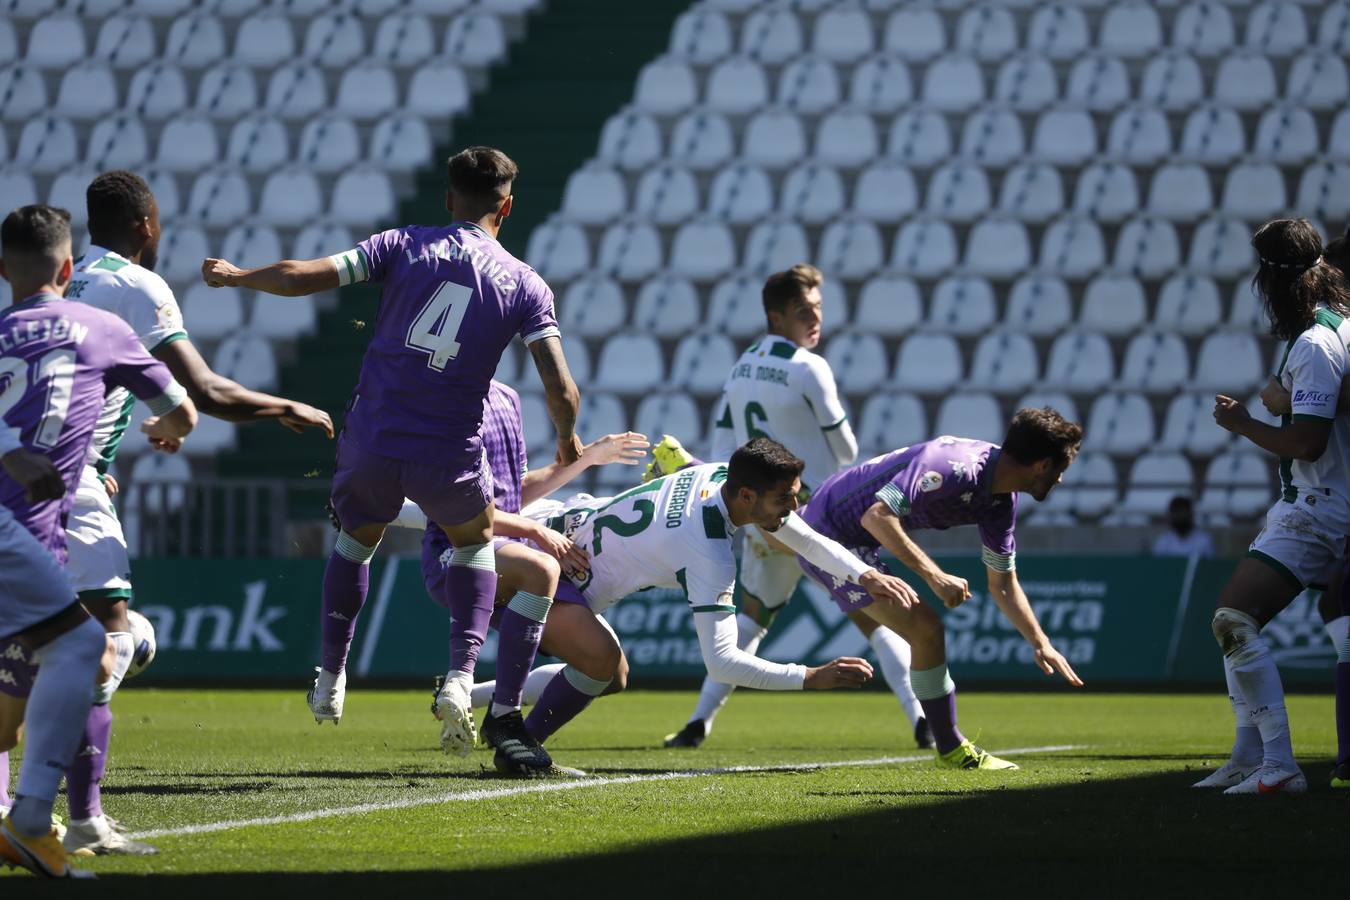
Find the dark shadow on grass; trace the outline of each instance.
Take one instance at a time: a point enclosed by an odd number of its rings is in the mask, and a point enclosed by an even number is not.
[[[1348,798],[1326,788],[1327,766],[1306,769],[1313,789],[1307,796],[1231,797],[1189,789],[1195,775],[1184,771],[1116,778],[1084,775],[1079,783],[1020,788],[1018,778],[986,772],[948,773],[934,791],[820,791],[818,782],[801,796],[876,797],[867,809],[821,821],[802,822],[744,832],[722,832],[716,822],[692,822],[699,836],[608,852],[488,869],[454,871],[454,855],[430,851],[425,871],[211,875],[105,876],[99,895],[230,897],[338,898],[523,896],[640,898],[738,895],[750,890],[761,897],[1022,898],[1088,897],[1209,897],[1221,886],[1223,896],[1331,896],[1345,869],[1336,838],[1346,823]],[[542,852],[567,853],[566,841],[540,846]],[[957,791],[950,778],[967,779],[973,790]],[[656,796],[651,815],[670,814]],[[1018,757],[1026,769],[1039,765],[1035,756]],[[522,833],[515,838],[525,847],[537,838]],[[228,833],[211,837],[228,847]]]
[[[233,794],[253,794],[261,791],[278,792],[304,790],[300,787],[283,787],[269,781],[253,781],[249,782],[225,784],[148,784],[126,785],[109,784],[101,786],[101,793],[107,795],[177,796],[194,795]]]

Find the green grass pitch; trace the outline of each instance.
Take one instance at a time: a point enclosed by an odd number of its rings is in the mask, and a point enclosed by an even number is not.
[[[426,692],[351,691],[341,726],[315,726],[299,689],[290,691],[138,690],[132,687],[117,698],[112,764],[104,788],[105,809],[139,834],[269,817],[284,821],[153,837],[162,853],[149,859],[107,857],[80,861],[103,877],[99,893],[179,898],[289,896],[458,897],[506,890],[536,896],[800,896],[864,891],[881,896],[1104,896],[1256,890],[1264,885],[1332,891],[1343,875],[1350,796],[1326,786],[1335,742],[1330,696],[1295,696],[1289,700],[1297,748],[1312,788],[1302,797],[1226,798],[1187,786],[1226,755],[1232,723],[1224,696],[965,692],[961,698],[962,727],[988,749],[1072,747],[1017,755],[1022,771],[1005,773],[939,771],[913,744],[893,698],[882,692],[786,695],[736,693],[708,742],[696,751],[659,750],[660,736],[679,727],[693,704],[692,693],[634,692],[600,700],[549,745],[558,762],[584,768],[604,783],[521,782],[495,777],[484,749],[463,760],[441,754]],[[667,777],[683,770],[828,764],[890,757],[915,761]]]

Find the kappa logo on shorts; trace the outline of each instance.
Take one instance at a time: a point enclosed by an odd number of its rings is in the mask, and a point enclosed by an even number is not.
[[[18,680],[9,669],[0,669],[0,682],[12,686],[17,686]]]

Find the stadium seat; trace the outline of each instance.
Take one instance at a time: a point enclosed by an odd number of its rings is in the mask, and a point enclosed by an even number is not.
[[[398,86],[393,72],[381,62],[367,61],[345,69],[339,84],[333,111],[360,121],[370,120],[398,106]],[[456,85],[452,82],[447,87],[448,95],[453,96]]]
[[[972,55],[950,54],[939,58],[928,65],[923,77],[921,95],[923,103],[934,109],[950,113],[965,112],[985,102],[986,93],[983,74],[978,61]]]
[[[1117,163],[1094,163],[1084,169],[1078,177],[1072,212],[1104,222],[1113,223],[1122,220],[1135,213],[1140,206],[1138,189],[1133,172],[1128,166]]]
[[[918,205],[918,195],[914,177],[907,167],[898,163],[879,160],[861,171],[856,182],[852,207],[853,212],[864,218],[887,224],[894,224],[915,211]]]
[[[1078,107],[1100,112],[1114,111],[1130,102],[1132,95],[1129,77],[1124,62],[1117,58],[1093,53],[1082,56],[1074,64],[1070,72],[1065,95],[1065,100]]]
[[[774,208],[775,198],[773,185],[768,176],[761,168],[740,163],[735,163],[720,171],[713,180],[708,192],[706,211],[711,218],[733,225],[745,225],[754,223],[771,214]],[[784,199],[791,196],[804,200],[808,198],[785,188]],[[802,169],[798,168],[789,177],[789,183]]]
[[[311,170],[304,166],[289,166],[271,173],[263,184],[257,216],[260,223],[296,228],[319,217],[323,206],[319,182]],[[369,184],[359,169],[349,171],[343,175],[334,192],[333,212],[336,219],[351,225],[368,223],[372,219],[356,215],[358,206],[362,201],[342,198],[342,191]],[[368,210],[374,211],[379,201],[378,185],[371,185],[372,193]],[[386,208],[386,214],[392,210]]]
[[[334,221],[353,226],[368,226],[372,223],[388,222],[396,213],[396,203],[392,186],[386,173],[379,169],[366,165],[347,170],[338,179],[332,189],[332,197],[329,215]],[[315,210],[316,217],[320,211]]]
[[[1171,135],[1166,118],[1162,111],[1139,105],[1131,105],[1120,110],[1113,117],[1108,134],[1107,153],[1113,159],[1131,165],[1153,165],[1171,154],[1173,147]]]
[[[1313,109],[1322,110],[1334,110],[1343,107],[1350,96],[1350,76],[1341,57],[1327,53],[1314,53],[1299,56],[1292,62],[1287,81],[1285,100]]]
[[[1122,2],[1111,5],[1100,22],[1098,48],[1106,54],[1128,59],[1150,57],[1162,48],[1162,27],[1157,12],[1150,4],[1143,2]]]
[[[952,268],[956,263],[958,253],[955,235],[949,223],[928,218],[915,218],[905,222],[896,235],[891,256],[891,263],[894,268],[922,277],[936,276]]]
[[[200,227],[184,223],[177,223],[171,228],[164,230],[160,243],[157,270],[169,283],[200,279],[201,261],[212,254],[205,232]]]
[[[1252,157],[1257,160],[1280,164],[1296,164],[1304,162],[1317,154],[1319,146],[1318,131],[1312,112],[1301,106],[1289,104],[1272,107],[1263,112],[1258,124],[1253,144]],[[1339,146],[1334,135],[1328,142],[1329,147]],[[1350,145],[1340,145],[1349,150]]]
[[[290,19],[279,11],[265,10],[250,15],[240,23],[234,46],[234,58],[239,62],[255,68],[272,68],[297,57],[297,47]]]
[[[46,86],[41,75],[37,70],[20,63],[17,63],[0,68],[0,97],[4,97],[4,102],[0,106],[0,117],[12,121],[22,121],[45,110],[48,102]]]
[[[1049,164],[1039,163],[1026,163],[1012,167],[1003,178],[998,207],[1001,213],[1023,222],[1044,223],[1063,212],[1065,200],[1063,184],[1058,170]]]
[[[940,405],[936,415],[934,429],[939,436],[951,436],[997,443],[1004,438],[1007,426],[996,399],[989,394],[967,393],[958,393],[945,398]]]
[[[132,76],[123,108],[130,113],[147,120],[160,120],[172,118],[188,108],[188,93],[185,79],[181,70],[174,66],[156,63],[138,69]],[[3,75],[0,75],[0,84],[3,84]]]
[[[1078,408],[1076,403],[1071,396],[1062,392],[1050,390],[1051,391],[1031,391],[1022,395],[1012,407],[1015,411],[1026,408],[1042,408],[1047,406],[1057,411],[1067,419],[1071,421],[1079,421]]]
[[[781,65],[801,54],[805,46],[800,23],[796,11],[783,8],[761,7],[750,14],[741,26],[739,51],[749,57],[770,65]]]
[[[725,16],[718,12],[704,9],[693,9],[683,13],[676,19],[669,44],[669,55],[696,65],[709,65],[732,53],[734,46],[733,32]]]
[[[686,279],[664,275],[644,281],[638,292],[632,319],[632,326],[638,333],[649,333],[662,338],[673,338],[689,334],[697,329],[702,320],[698,293],[691,282]]]
[[[923,61],[931,59],[943,52],[947,46],[946,27],[940,13],[932,7],[905,4],[890,15],[887,21],[884,36],[884,46],[887,51],[909,61]]]
[[[405,113],[396,113],[379,121],[371,138],[367,160],[379,167],[399,172],[410,172],[425,166],[431,162],[433,151],[432,137],[426,123],[421,117]]]
[[[1214,398],[1211,394],[1191,393],[1182,393],[1172,399],[1166,412],[1162,434],[1157,446],[1158,450],[1180,452],[1205,457],[1215,455],[1232,443],[1232,434],[1217,425],[1213,418]]]
[[[272,75],[269,81],[265,104],[267,110],[283,119],[291,120],[308,119],[327,109],[329,105],[325,76],[318,67],[307,62],[296,62],[278,68]]]
[[[1064,390],[1074,393],[1095,393],[1112,386],[1115,379],[1114,356],[1106,338],[1099,334],[1077,331],[1069,331],[1057,337],[1051,347],[1044,375],[1044,385],[1049,388]]]
[[[118,107],[117,83],[112,71],[103,63],[96,61],[86,61],[66,70],[61,78],[54,113],[75,120],[89,120],[99,118],[110,113]]]
[[[1192,111],[1186,119],[1179,154],[1181,158],[1209,165],[1225,165],[1245,154],[1245,134],[1239,115],[1234,109],[1217,106],[1202,106]]]
[[[17,35],[13,26],[8,17],[0,20],[0,58],[9,61],[19,59],[19,44]],[[5,13],[9,12],[7,3]]]
[[[652,335],[636,333],[619,333],[607,339],[601,351],[592,382],[596,389],[631,395],[643,394],[661,385],[664,378],[663,355],[659,344]],[[718,375],[724,379],[729,367]]]
[[[831,337],[824,351],[825,358],[830,365],[841,391],[851,394],[861,394],[876,390],[885,382],[888,373],[885,349],[880,338],[874,334],[846,331]]]
[[[1184,343],[1176,334],[1144,330],[1134,335],[1126,347],[1119,385],[1122,389],[1142,391],[1150,393],[1166,393],[1177,389],[1188,381],[1190,369],[1189,360]]]
[[[225,158],[228,163],[251,173],[259,174],[271,172],[286,164],[290,157],[288,128],[278,119],[264,115],[254,115],[243,119],[233,126],[226,149]]]
[[[325,115],[309,119],[301,132],[296,159],[297,163],[316,172],[327,173],[342,171],[352,166],[361,158],[360,138],[356,126],[350,119],[336,115]]]
[[[326,68],[342,68],[366,57],[366,31],[359,19],[351,13],[337,11],[312,19],[307,27],[303,48],[303,57]]]
[[[546,404],[541,394],[520,390],[520,395],[523,432],[527,451],[531,456],[540,451],[554,452],[554,444],[555,434],[549,418]]]
[[[71,226],[77,228],[83,228],[87,223],[87,213],[85,194],[87,187],[100,170],[92,167],[85,166],[66,169],[56,176],[48,193],[47,204],[68,210],[71,215]]]
[[[1240,219],[1264,221],[1275,217],[1286,209],[1287,201],[1283,176],[1279,169],[1272,163],[1241,163],[1230,169],[1225,178],[1221,207],[1224,212]]]
[[[1093,403],[1086,427],[1086,439],[1092,450],[1117,455],[1136,455],[1144,451],[1154,443],[1156,433],[1151,409],[1146,398],[1139,393],[1107,393],[1098,397]]]
[[[927,419],[922,403],[915,395],[903,393],[881,392],[870,395],[864,404],[858,420],[857,439],[860,448],[859,460],[867,459],[927,440],[933,436],[928,432]]]
[[[1295,207],[1302,212],[1328,221],[1343,222],[1350,214],[1350,196],[1347,192],[1347,186],[1350,182],[1350,164],[1321,160],[1304,167],[1300,176]]]
[[[814,52],[834,63],[847,64],[857,62],[872,51],[876,42],[871,19],[864,9],[842,6],[828,9],[816,19],[812,32],[811,48]]]
[[[470,101],[470,87],[464,71],[455,61],[441,58],[417,65],[409,84],[406,105],[409,112],[431,119],[445,119],[468,110]],[[395,59],[394,64],[401,64]]]
[[[1150,452],[1136,459],[1131,466],[1129,486],[1121,503],[1121,511],[1127,514],[1135,514],[1157,519],[1165,516],[1170,499],[1179,494],[1188,494],[1194,483],[1194,475],[1187,459],[1179,453]]]
[[[966,9],[958,20],[955,45],[958,50],[971,54],[982,61],[995,61],[1005,58],[1018,48],[1018,34],[1017,25],[1011,10],[988,4],[981,4]]]
[[[581,341],[572,341],[566,347],[566,357],[570,371],[575,381],[580,384],[590,384],[593,380],[591,354],[585,342]]]
[[[706,321],[709,328],[741,339],[764,332],[765,319],[760,300],[763,279],[756,274],[743,272],[731,272],[717,280],[712,289]],[[830,313],[826,311],[827,321]]]
[[[622,288],[612,279],[597,275],[588,275],[570,282],[559,298],[557,304],[560,326],[565,336],[602,337],[614,332],[624,324],[628,311]]]
[[[746,125],[742,153],[745,162],[772,170],[781,169],[798,161],[806,155],[806,139],[801,120],[792,112],[779,108],[770,108],[753,117]]]
[[[1106,260],[1104,243],[1101,231],[1092,219],[1079,215],[1068,215],[1060,218],[1049,224],[1042,238],[1039,259],[1040,267],[1046,272],[1070,278],[1082,278],[1087,277],[1102,268]]]
[[[1111,336],[1121,336],[1131,334],[1143,325],[1148,317],[1143,285],[1135,278],[1127,275],[1113,274],[1102,274],[1092,279],[1085,288],[1079,323],[1084,330],[1097,332]],[[1133,225],[1144,224],[1137,220],[1128,224],[1122,232],[1121,242],[1125,240],[1125,235]],[[1120,264],[1120,247],[1117,253],[1117,269],[1126,270]]]
[[[627,190],[623,178],[614,170],[603,164],[593,163],[572,173],[569,177],[564,190],[562,204],[562,213],[568,220],[590,225],[604,224],[625,213],[628,208]]]
[[[806,56],[797,59],[785,66],[778,79],[775,95],[777,104],[783,107],[805,115],[819,115],[838,106],[842,96],[841,88],[835,66],[821,57]]]
[[[854,68],[851,80],[848,101],[851,106],[878,114],[893,114],[913,101],[914,88],[908,68],[896,57],[886,54],[879,54],[868,58]]]
[[[575,224],[553,218],[536,227],[531,234],[526,255],[535,269],[548,281],[565,281],[578,275],[591,266],[590,245],[583,230]]]
[[[1211,0],[1200,0],[1189,3],[1179,10],[1173,22],[1171,37],[1171,47],[1203,58],[1214,57],[1234,46],[1236,42],[1236,34],[1232,18],[1227,9],[1222,3]]]
[[[1237,51],[1225,57],[1220,63],[1214,78],[1213,98],[1216,103],[1227,108],[1253,112],[1276,101],[1277,92],[1274,69],[1266,56],[1249,51]]]
[[[646,395],[637,407],[633,425],[634,430],[649,436],[652,443],[657,443],[664,434],[676,435],[686,447],[702,443],[704,431],[704,418],[692,397],[684,393],[663,392]]]
[[[671,272],[678,276],[702,282],[714,280],[730,270],[736,264],[736,247],[730,231],[722,220],[710,217],[700,217],[684,224],[676,231],[671,247],[669,266]]]
[[[576,424],[576,432],[590,441],[607,434],[627,432],[630,425],[621,400],[612,394],[592,392],[588,392],[582,400]],[[551,460],[553,451],[551,438],[543,448]]]
[[[609,162],[629,171],[644,169],[662,156],[662,143],[660,131],[654,119],[630,109],[609,118],[602,131],[598,157],[602,161]],[[698,166],[697,158],[685,152],[676,153],[676,148],[684,149],[677,140],[672,143],[672,158],[699,168],[707,167],[707,163]],[[726,151],[710,165],[721,163],[732,152],[730,130],[726,127]],[[707,113],[696,111],[687,115],[676,127],[677,138],[691,116],[707,118]],[[703,127],[701,121],[697,127],[700,132]]]
[[[198,115],[185,115],[168,120],[161,133],[156,158],[157,165],[172,172],[195,172],[214,165],[219,157],[219,150],[215,128],[208,118]]]
[[[59,13],[40,18],[34,24],[29,36],[26,59],[27,65],[40,69],[52,69],[63,70],[84,60],[89,56],[84,30],[78,19],[70,14]],[[9,55],[8,59],[14,60],[16,55]]]
[[[924,212],[934,217],[957,222],[970,222],[980,217],[990,208],[991,202],[990,186],[982,168],[969,163],[951,162],[940,167],[930,175]]]
[[[1265,383],[1264,365],[1256,339],[1251,334],[1231,333],[1210,334],[1200,345],[1192,384],[1199,390],[1210,390],[1234,396],[1259,388]]]
[[[993,289],[983,278],[968,276],[952,276],[941,279],[935,287],[926,325],[931,329],[964,336],[971,336],[983,333],[992,328],[997,318],[997,306]]]
[[[1342,55],[1350,55],[1350,4],[1342,0],[1326,5],[1316,29],[1316,44],[1319,49]]]
[[[466,13],[457,15],[451,20],[446,33],[444,52],[447,57],[456,60],[462,65],[475,68],[484,68],[501,59],[506,54],[506,37],[500,21],[496,16],[484,13]]]
[[[432,24],[425,16],[413,14],[393,14],[381,17],[372,47],[371,58],[402,68],[412,68],[423,63],[435,54],[435,39]]]
[[[972,388],[1000,394],[1011,394],[1023,392],[1039,379],[1039,362],[1034,345],[1027,335],[1002,332],[985,334],[976,345],[967,384]]]
[[[259,336],[245,332],[237,332],[222,342],[212,359],[212,370],[253,390],[270,390],[275,388],[277,383],[277,364],[271,344]]]
[[[182,310],[185,327],[194,340],[211,342],[218,341],[241,328],[243,324],[243,313],[242,292],[232,289],[215,289],[199,281],[188,289],[182,300]]]
[[[803,228],[795,221],[778,218],[766,220],[754,226],[749,234],[741,260],[742,266],[751,272],[765,276],[772,272],[781,271],[810,257],[810,248]]]
[[[335,254],[355,246],[356,241],[350,230],[342,225],[330,222],[316,222],[301,229],[297,235],[292,246],[291,257],[295,259],[306,260]]]
[[[107,63],[115,69],[132,69],[148,63],[155,58],[157,52],[154,29],[149,20],[135,16],[113,15],[104,20],[99,30],[93,57]]]
[[[887,272],[867,280],[861,289],[852,325],[860,331],[888,338],[909,334],[924,319],[923,306],[918,286],[908,277]],[[832,321],[834,312],[826,308],[825,315],[827,324]]]
[[[1038,522],[1059,515],[1067,516],[1067,525],[1085,519],[1095,519],[1118,505],[1119,493],[1114,466],[1106,454],[1086,451],[1081,453],[1063,475],[1063,484],[1051,492],[1036,514]]]
[[[35,173],[49,173],[58,172],[74,164],[78,155],[78,147],[74,129],[70,121],[45,115],[28,119],[20,135],[12,161],[19,166]]]
[[[670,160],[699,171],[720,168],[735,154],[735,141],[730,125],[722,115],[703,109],[697,109],[688,113],[677,121],[671,137],[669,155]],[[612,159],[624,168],[643,169],[654,163],[660,152],[660,138],[654,123],[650,123],[651,133],[647,131],[649,120],[634,119],[628,127],[632,136],[619,148],[626,158],[604,153],[602,140],[602,158]],[[647,158],[641,165],[632,164]]]
[[[252,71],[233,63],[224,63],[212,67],[203,74],[197,89],[196,109],[214,119],[231,121],[256,112],[258,105],[258,88]]]
[[[246,179],[238,171],[228,168],[217,168],[202,173],[195,180],[185,212],[191,218],[211,226],[226,227],[246,217],[251,211],[251,193]]]
[[[995,81],[994,98],[998,102],[1020,112],[1032,112],[1042,110],[1056,103],[1059,97],[1058,80],[1050,60],[1043,55],[1023,53],[1013,56],[1000,66]]]
[[[850,220],[835,221],[824,229],[815,259],[817,265],[833,279],[861,280],[878,271],[884,264],[884,249],[881,235],[876,225],[867,220]]]
[[[600,272],[623,281],[636,281],[652,276],[662,265],[662,243],[656,230],[649,224],[633,219],[626,219],[615,222],[606,228],[600,241],[597,259],[597,267]]]
[[[792,169],[784,180],[778,201],[778,210],[783,216],[795,219],[809,225],[816,225],[834,221],[845,209],[844,181],[833,167],[815,162],[807,162]],[[772,187],[765,175],[758,170],[753,170],[764,181],[735,188],[736,206],[747,205],[753,208],[760,207],[759,190],[763,190],[765,199],[772,203]],[[748,225],[762,216],[743,219]],[[710,212],[719,215],[716,208],[710,205]],[[734,206],[728,201],[725,206]]]
[[[1271,460],[1258,452],[1233,450],[1216,457],[1208,464],[1203,483],[1205,487],[1195,508],[1200,514],[1226,517],[1251,518],[1261,514],[1270,506],[1274,493]]]
[[[1048,4],[1036,4],[1027,27],[1025,46],[1028,50],[1058,61],[1072,60],[1082,55],[1089,48],[1090,36],[1087,19],[1082,10],[1071,5],[1060,3]]]
[[[1025,228],[1020,222],[1005,216],[994,215],[984,217],[973,226],[968,235],[964,263],[965,269],[971,274],[1000,279],[1012,277],[1029,266],[1031,261],[1031,244]]]
[[[1151,58],[1144,70],[1140,87],[1137,95],[1139,100],[1152,106],[1170,111],[1187,110],[1205,98],[1205,87],[1199,64],[1192,56],[1177,52],[1168,52]]]
[[[131,468],[129,481],[133,485],[141,485],[147,488],[133,493],[127,503],[126,518],[138,522],[141,515],[172,514],[180,511],[185,499],[185,485],[192,481],[192,471],[186,459],[179,455],[145,452]],[[128,537],[134,553],[136,527],[128,527]],[[141,441],[126,441],[121,452],[133,445],[144,452]]]
[[[35,20],[55,12],[60,0],[7,0],[5,7],[5,12],[7,16],[15,20]]]
[[[647,64],[639,74],[634,94],[634,104],[637,110],[655,115],[666,116],[674,115],[694,105],[697,98],[697,83],[692,69],[683,61],[667,57],[661,57]]]
[[[919,167],[933,166],[950,157],[953,149],[951,134],[944,116],[935,110],[917,107],[905,110],[895,119],[889,132],[887,144],[887,155],[900,162]]]
[[[1114,265],[1117,270],[1148,279],[1160,278],[1167,274],[1179,264],[1181,255],[1180,245],[1174,228],[1168,221],[1144,215],[1126,222],[1118,235],[1114,257]]]
[[[221,256],[244,268],[255,268],[270,264],[285,257],[278,234],[275,229],[267,225],[247,224],[241,223],[230,229],[226,234],[220,250]]]
[[[949,391],[961,380],[963,373],[963,362],[959,347],[955,339],[949,335],[918,333],[908,336],[903,340],[897,352],[893,382],[898,389],[925,394],[943,394]]]
[[[150,157],[147,135],[139,119],[128,115],[115,115],[98,120],[87,141],[86,162],[100,171],[115,169],[135,169],[141,167]]]
[[[1326,149],[1329,156],[1342,160],[1350,157],[1350,108],[1342,111],[1334,119],[1326,145]]]
[[[815,158],[826,164],[851,169],[859,168],[879,155],[880,141],[871,115],[862,111],[844,108],[830,113],[822,118],[816,130],[815,146]]]
[[[1306,47],[1309,42],[1307,24],[1302,12],[1296,4],[1282,0],[1272,0],[1259,4],[1248,14],[1244,45],[1250,49],[1274,57],[1288,56]]]
[[[1250,231],[1243,223],[1220,215],[1203,220],[1193,234],[1187,259],[1187,266],[1192,272],[1219,278],[1235,278],[1249,273],[1253,267],[1253,252],[1250,246]]]
[[[1008,108],[994,106],[980,109],[968,117],[963,128],[960,145],[960,154],[964,159],[987,166],[1000,167],[1009,165],[1020,159],[1025,153],[1025,137],[1019,118]]]
[[[275,298],[263,296],[253,304],[248,326],[249,330],[263,337],[277,341],[287,341],[311,334],[317,329],[317,312],[315,296],[303,296],[284,298]]]
[[[1219,326],[1222,320],[1222,304],[1217,287],[1211,279],[1188,274],[1178,274],[1164,282],[1159,292],[1157,308],[1153,318],[1154,325],[1163,331],[1192,336],[1204,334]]]
[[[211,460],[218,454],[234,448],[237,437],[237,429],[234,423],[228,422],[208,416],[200,416],[189,440],[184,442],[183,452],[192,458],[199,458],[203,460]]]
[[[769,88],[767,78],[761,65],[750,58],[740,56],[727,58],[713,67],[707,78],[705,94],[705,103],[711,111],[735,115],[745,115],[763,107],[769,102]]]
[[[1250,282],[1246,280],[1237,280],[1232,298],[1227,324],[1232,329],[1250,333],[1265,332],[1268,327],[1268,320],[1261,301]],[[1278,359],[1273,364],[1278,365]]]
[[[1033,139],[1033,156],[1037,159],[1063,166],[1073,166],[1083,164],[1097,153],[1096,131],[1088,112],[1080,109],[1054,108],[1044,112],[1038,117]]]
[[[31,174],[25,169],[8,167],[0,169],[0,205],[6,210],[12,210],[18,207],[40,202]]]

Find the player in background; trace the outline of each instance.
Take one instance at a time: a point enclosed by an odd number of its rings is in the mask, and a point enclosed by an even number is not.
[[[26,724],[26,745],[17,790],[0,827],[0,859],[46,876],[61,877],[73,874],[50,816],[60,779],[72,760],[94,696],[94,684],[107,644],[105,633],[78,602],[73,585],[61,566],[66,558],[66,521],[107,390],[124,388],[146,402],[154,415],[141,426],[157,448],[174,451],[196,423],[195,407],[166,367],[148,355],[127,324],[109,313],[61,298],[73,275],[68,212],[36,204],[12,211],[0,226],[0,274],[10,282],[16,302],[0,314],[0,528],[0,752],[6,753],[17,741],[19,724]],[[0,802],[8,807],[6,757],[0,782]]]
[[[208,285],[244,287],[282,296],[305,295],[365,280],[385,284],[374,328],[339,442],[331,500],[342,527],[323,581],[322,662],[308,702],[317,719],[340,720],[345,692],[345,663],[369,581],[369,563],[388,524],[396,518],[406,498],[414,500],[441,527],[454,550],[443,582],[451,615],[450,678],[440,706],[448,727],[446,747],[467,755],[476,739],[471,703],[474,666],[492,614],[497,578],[492,547],[494,510],[490,472],[482,451],[483,402],[503,351],[514,336],[520,336],[533,355],[556,431],[559,463],[575,463],[582,449],[574,427],[580,397],[565,362],[551,291],[540,276],[501,247],[496,236],[511,212],[517,165],[499,150],[475,145],[449,159],[446,207],[455,220],[448,226],[412,226],[382,232],[335,256],[305,261],[284,260],[255,270],[242,270],[222,259],[203,262],[203,277]],[[536,651],[527,628],[524,644],[502,643],[506,672],[520,668],[522,681]],[[528,734],[488,715],[484,731],[490,743],[531,745]]]
[[[180,309],[168,284],[154,271],[161,232],[157,203],[145,180],[128,171],[109,171],[97,176],[85,191],[91,246],[78,260],[66,296],[116,315],[132,327],[147,351],[166,364],[201,413],[232,422],[274,420],[297,432],[312,426],[334,436],[329,414],[300,402],[252,391],[212,371],[186,334]],[[131,664],[134,648],[127,611],[132,599],[128,548],[112,499],[118,488],[109,471],[130,421],[135,399],[124,388],[109,389],[68,519],[69,557],[67,568],[82,603],[106,629],[114,652],[100,678],[79,751],[66,778],[70,823],[64,840],[68,851],[143,855],[155,852],[151,846],[126,839],[112,827],[101,806],[101,780],[108,766],[113,715],[109,704]]]
[[[967,580],[944,572],[910,537],[910,531],[977,525],[991,599],[1034,650],[1036,664],[1048,675],[1058,673],[1074,686],[1083,685],[1070,664],[1046,636],[1017,578],[1014,529],[1019,491],[1043,501],[1075,458],[1084,436],[1082,427],[1049,408],[1020,410],[1012,420],[1002,445],[948,436],[897,450],[830,477],[816,492],[801,514],[809,525],[875,564],[883,548],[923,579],[948,609],[958,606],[971,597]],[[946,666],[944,628],[934,609],[920,603],[909,609],[875,603],[871,597],[804,560],[800,566],[828,592],[845,613],[861,611],[908,640],[913,652],[912,684],[935,739],[938,765],[951,768],[1014,769],[1018,767],[974,746],[957,728],[955,685]]]
[[[1322,261],[1323,242],[1315,226],[1306,220],[1279,219],[1263,225],[1251,239],[1260,263],[1253,281],[1271,323],[1271,335],[1288,343],[1276,376],[1291,395],[1291,411],[1277,427],[1254,419],[1243,404],[1224,395],[1216,396],[1215,422],[1280,458],[1281,495],[1267,514],[1266,522],[1219,596],[1211,627],[1220,647],[1238,734],[1229,761],[1195,787],[1223,787],[1229,795],[1307,791],[1307,781],[1294,759],[1281,678],[1260,630],[1308,586],[1321,579],[1344,553],[1350,518],[1350,420],[1335,415],[1347,362],[1346,344],[1350,339],[1350,289],[1340,271]]]
[[[776,439],[805,461],[802,503],[830,476],[856,459],[858,446],[840,399],[833,374],[825,358],[813,352],[820,342],[823,321],[822,274],[815,266],[801,264],[769,276],[761,293],[768,333],[748,348],[736,362],[724,386],[713,436],[712,460],[726,460],[737,447],[760,435]],[[756,526],[746,527],[740,557],[741,610],[737,617],[738,648],[754,654],[778,613],[791,598],[802,576],[796,557],[772,546]],[[850,613],[849,617],[870,641],[887,682],[907,716],[919,747],[932,747],[932,738],[909,680],[910,647],[902,638],[862,613]],[[703,742],[735,686],[707,678],[689,722],[680,731],[665,737],[666,747],[697,747]]]

